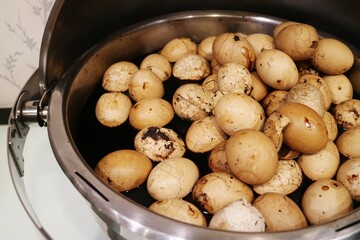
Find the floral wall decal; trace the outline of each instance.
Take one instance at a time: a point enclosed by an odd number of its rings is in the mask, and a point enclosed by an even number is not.
[[[2,33],[0,40],[0,108],[7,108],[12,106],[22,87],[38,67],[39,54],[41,45],[41,41],[46,22],[55,0],[16,1],[8,0],[3,0],[0,4],[0,30]]]

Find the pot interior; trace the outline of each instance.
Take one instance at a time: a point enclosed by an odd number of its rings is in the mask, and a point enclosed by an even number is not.
[[[95,105],[100,96],[105,92],[101,85],[102,77],[107,68],[112,64],[118,61],[131,61],[139,66],[140,61],[147,55],[158,51],[170,40],[177,37],[189,37],[198,43],[207,36],[216,35],[225,32],[240,32],[248,34],[261,32],[271,35],[275,26],[280,23],[281,19],[251,13],[223,11],[219,13],[214,11],[203,11],[182,13],[144,22],[119,31],[90,50],[76,62],[68,73],[64,75],[66,83],[62,84],[65,106],[65,116],[71,138],[81,157],[78,164],[85,164],[91,172],[99,160],[110,152],[121,149],[134,149],[133,141],[138,131],[131,126],[128,121],[118,127],[110,128],[100,125],[95,116]],[[146,191],[146,183],[125,193],[119,193],[119,197],[128,198],[141,205],[147,207],[155,201]],[[192,159],[197,163],[202,176],[210,171],[207,164],[208,153],[198,154],[187,151],[185,157]],[[173,77],[164,82],[165,92],[164,98],[171,103],[174,91],[182,84],[189,83],[189,81],[184,82]],[[166,127],[173,129],[184,139],[190,123],[176,116]],[[288,196],[301,206],[301,196],[311,181],[305,177],[301,186],[297,191]],[[190,195],[184,198],[195,204]],[[354,209],[359,206],[359,202],[354,202]],[[208,221],[211,216],[204,211]]]
[[[142,59],[148,54],[157,52],[170,40],[177,37],[188,37],[198,42],[208,36],[220,34],[226,32],[240,32],[248,34],[261,32],[271,35],[274,27],[279,23],[281,19],[241,12],[230,12],[219,15],[214,12],[200,14],[196,12],[179,15],[174,19],[165,17],[166,21],[152,21],[129,28],[124,33],[120,32],[111,37],[104,43],[96,47],[95,53],[90,53],[90,60],[86,60],[85,67],[81,67],[78,75],[74,79],[74,85],[80,80],[82,71],[92,72],[93,67],[97,69],[95,74],[86,74],[87,81],[92,83],[89,93],[85,98],[74,102],[83,102],[82,108],[73,127],[72,135],[75,141],[76,146],[90,168],[93,169],[101,158],[111,152],[121,149],[135,149],[133,141],[138,130],[132,127],[128,121],[118,127],[112,128],[106,127],[100,124],[95,115],[95,105],[100,96],[106,92],[101,85],[102,77],[107,67],[118,61],[124,60],[132,62],[139,66]],[[154,201],[147,192],[145,183],[137,188],[122,194],[146,207],[150,206]],[[164,99],[171,103],[174,92],[180,85],[190,83],[192,81],[182,81],[172,77],[163,83],[165,91]],[[198,154],[187,151],[185,156],[197,163],[202,176],[210,172],[207,163],[208,153]],[[174,118],[166,127],[172,129],[184,139],[191,122],[182,120],[175,114]],[[299,203],[302,190],[291,195],[294,200]],[[185,199],[194,203],[189,195]],[[79,97],[78,93],[72,97]],[[89,137],[89,129],[91,129],[91,134]],[[102,66],[100,72],[98,66]]]

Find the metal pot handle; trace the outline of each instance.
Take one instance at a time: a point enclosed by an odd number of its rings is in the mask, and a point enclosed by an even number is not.
[[[16,103],[10,114],[8,132],[8,161],[11,178],[17,194],[25,210],[32,221],[39,230],[41,234],[44,238],[49,240],[52,239],[45,229],[44,229],[33,208],[26,191],[24,180],[24,164],[23,151],[27,135],[29,131],[31,123],[36,123],[40,126],[46,126],[47,107],[41,107],[47,98],[44,96],[49,94],[42,95],[41,100],[35,100],[40,98],[39,77],[39,71],[37,70],[31,77],[24,87],[22,91],[17,98]]]

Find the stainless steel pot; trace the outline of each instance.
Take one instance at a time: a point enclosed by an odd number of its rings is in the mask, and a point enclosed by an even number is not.
[[[14,107],[10,118],[9,135],[9,161],[11,173],[19,196],[33,221],[46,238],[50,238],[37,219],[27,199],[22,178],[24,174],[22,153],[30,123],[35,122],[42,126],[47,126],[51,145],[57,160],[64,172],[78,190],[89,201],[94,211],[107,223],[109,236],[115,239],[121,239],[121,227],[149,239],[236,239],[240,238],[259,239],[288,239],[292,238],[323,239],[360,239],[360,207],[341,218],[331,222],[295,231],[271,233],[241,233],[220,231],[193,226],[163,217],[149,211],[131,196],[117,193],[110,189],[95,176],[92,169],[94,163],[84,149],[88,146],[82,140],[87,133],[86,138],[91,139],[95,133],[90,130],[86,133],[82,116],[107,67],[119,60],[136,61],[137,58],[160,49],[166,42],[175,37],[186,36],[198,41],[207,36],[229,31],[240,31],[245,33],[262,32],[271,34],[275,25],[282,21],[279,17],[297,21],[307,22],[324,31],[348,42],[356,55],[356,63],[351,74],[354,86],[359,86],[359,51],[360,33],[357,29],[360,25],[360,18],[354,9],[359,9],[360,4],[355,1],[342,2],[334,1],[327,1],[326,6],[320,1],[305,2],[279,1],[211,1],[107,1],[56,1],[44,33],[39,68],[24,87]],[[120,145],[130,141],[125,128],[118,132]],[[345,11],[339,17],[333,14],[341,8]],[[357,95],[360,89],[356,87]]]

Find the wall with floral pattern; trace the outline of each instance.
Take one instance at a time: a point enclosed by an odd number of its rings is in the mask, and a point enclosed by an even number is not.
[[[8,108],[13,106],[17,96],[22,87],[38,67],[40,47],[43,33],[46,23],[48,17],[55,0],[1,0],[0,3],[0,87],[0,108]]]

